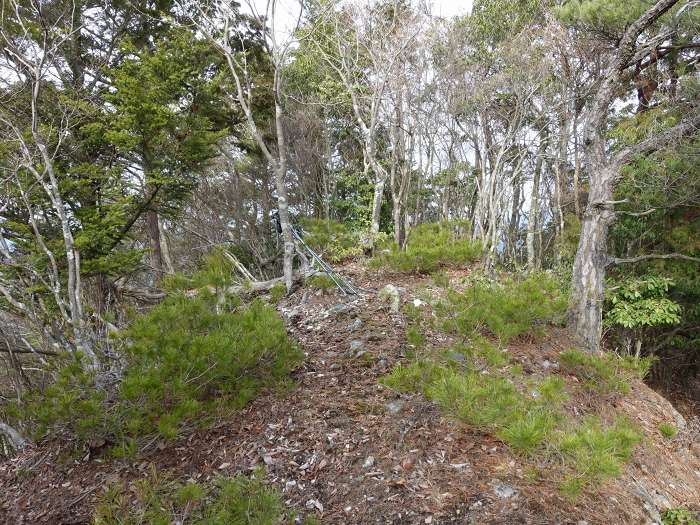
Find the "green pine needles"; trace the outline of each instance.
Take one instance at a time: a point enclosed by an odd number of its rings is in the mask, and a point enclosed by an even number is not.
[[[445,222],[422,224],[412,229],[408,235],[405,250],[393,244],[388,250],[381,251],[372,263],[377,266],[386,266],[397,272],[416,273],[429,273],[434,272],[444,267],[464,266],[480,259],[483,251],[481,244],[470,239],[470,230],[469,223],[464,221]]]
[[[485,330],[497,337],[500,342],[504,344],[521,335],[535,330],[545,322],[556,321],[563,317],[567,302],[566,293],[562,291],[562,285],[553,278],[545,274],[539,274],[521,280],[507,279],[502,282],[477,282],[464,292],[450,291],[445,302],[438,306],[438,313],[444,320],[444,327],[447,331],[468,337],[479,331]]]
[[[115,342],[124,366],[119,383],[109,386],[100,385],[73,356],[66,357],[55,373],[56,380],[44,389],[35,392],[13,407],[10,415],[18,420],[38,438],[51,434],[84,441],[106,441],[115,445],[113,452],[118,455],[133,455],[147,437],[176,438],[186,426],[202,423],[222,410],[241,409],[264,389],[285,385],[290,372],[302,361],[303,354],[288,337],[284,324],[274,308],[260,300],[243,305],[238,297],[221,297],[224,284],[220,257],[212,256],[203,270],[181,284],[210,282],[194,294],[176,288],[168,298],[148,312],[137,317],[128,329],[119,334]]]
[[[92,525],[167,525],[180,522],[184,525],[279,525],[297,523],[311,525],[317,521],[310,516],[298,523],[295,513],[286,508],[279,492],[263,483],[264,472],[259,470],[251,476],[219,477],[209,482],[199,483],[192,481],[183,484],[170,479],[167,475],[154,471],[146,478],[134,483],[131,491],[122,486],[111,487],[99,498]]]
[[[418,392],[437,404],[446,415],[496,437],[527,460],[542,459],[562,465],[558,475],[562,493],[573,500],[585,489],[598,485],[619,474],[625,462],[642,439],[640,431],[623,418],[605,422],[600,417],[590,416],[580,420],[567,414],[566,406],[570,393],[581,388],[569,386],[562,375],[527,376],[501,345],[520,335],[535,332],[544,324],[560,317],[566,305],[566,294],[562,292],[554,279],[542,274],[518,281],[509,279],[501,282],[477,281],[463,292],[448,290],[447,299],[435,307],[436,325],[463,339],[444,350],[427,348],[418,318],[412,319],[407,331],[407,340],[416,350],[416,357],[407,364],[396,367],[380,381],[398,392]],[[648,359],[619,357],[615,355],[598,356],[570,349],[560,355],[562,369],[584,379],[584,385],[608,392],[627,393],[632,377],[643,378],[652,363]],[[483,332],[496,336],[489,339]]]

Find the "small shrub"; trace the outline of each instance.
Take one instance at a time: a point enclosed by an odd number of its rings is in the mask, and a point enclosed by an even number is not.
[[[398,246],[392,245],[389,250],[381,251],[373,263],[378,266],[386,266],[398,272],[423,273],[435,272],[441,268],[452,266],[463,266],[480,258],[482,253],[482,248],[480,243],[472,241],[469,237],[469,230],[468,223],[462,222],[441,222],[443,223],[422,224],[412,229],[408,235],[405,249],[401,250]]]
[[[644,377],[648,371],[652,361],[648,358],[637,358],[621,357],[614,353],[596,354],[574,349],[561,352],[560,359],[562,366],[584,380],[587,387],[600,392],[607,392],[628,393],[630,387],[629,380],[634,377]]]
[[[351,230],[344,224],[331,220],[306,218],[300,221],[303,229],[303,239],[314,250],[329,261],[333,263],[337,263],[349,258],[362,255],[362,249],[359,233]]]
[[[678,431],[674,425],[664,422],[659,425],[659,431],[662,435],[664,437],[668,439],[672,439],[676,436]]]
[[[218,294],[210,292],[210,286],[226,286],[225,272],[217,262],[224,264],[225,260],[214,257],[215,262],[203,270],[197,281],[209,283],[194,297],[176,291],[148,312],[137,317],[115,342],[125,366],[120,381],[115,385],[96,382],[94,376],[86,371],[79,356],[70,355],[60,361],[51,384],[29,395],[12,408],[12,416],[35,437],[53,435],[83,442],[109,442],[114,444],[113,455],[131,458],[137,451],[139,442],[147,435],[156,433],[167,439],[175,438],[187,422],[195,423],[208,413],[220,408],[241,408],[263,389],[283,384],[291,370],[301,362],[302,354],[287,336],[284,323],[273,308],[259,300],[243,307],[235,296],[222,303]]]
[[[570,431],[561,434],[556,447],[563,455],[567,463],[571,465],[576,473],[563,482],[562,489],[565,495],[574,498],[587,486],[596,483],[600,483],[619,475],[623,465],[631,456],[635,446],[641,442],[643,436],[628,420],[620,418],[615,421],[613,425],[605,427],[594,418],[588,418],[580,425]]]
[[[686,508],[671,508],[673,509],[668,509],[661,514],[661,521],[662,525],[700,525],[700,513],[691,511]]]
[[[475,283],[473,287],[463,292],[450,291],[446,302],[438,306],[437,311],[444,320],[444,328],[468,338],[481,329],[486,329],[497,337],[503,343],[508,343],[511,339],[533,330],[537,324],[560,319],[566,309],[566,295],[562,293],[560,284],[553,279],[540,275],[521,280],[508,279],[501,283]]]
[[[458,419],[486,431],[492,431],[503,441],[520,453],[529,453],[542,444],[560,420],[559,405],[564,396],[559,394],[559,404],[553,402],[554,396],[550,395],[528,396],[518,391],[514,384],[505,377],[481,373],[475,370],[465,369],[457,370],[455,362],[440,363],[424,359],[407,366],[398,366],[382,381],[385,385],[402,392],[421,392],[440,406],[444,411]],[[543,392],[556,391],[560,384],[542,383]]]
[[[323,290],[328,290],[332,289],[336,287],[336,285],[332,279],[328,275],[324,273],[325,274],[317,274],[310,277],[305,280],[306,284],[312,288]]]
[[[287,292],[286,286],[281,283],[276,283],[269,291],[270,299],[273,304],[277,304],[280,300],[286,296]]]
[[[408,366],[400,365],[394,367],[390,373],[380,380],[381,383],[399,392],[423,392],[440,377],[446,373],[446,369],[437,363],[425,359],[415,361]]]
[[[122,337],[128,342],[126,351],[130,364],[121,383],[120,392],[122,419],[130,434],[144,434],[157,430],[164,438],[176,437],[181,423],[192,418],[214,399],[224,399],[235,408],[242,408],[264,387],[271,386],[284,379],[301,360],[301,353],[288,338],[283,322],[273,308],[260,301],[255,301],[248,306],[231,313],[216,313],[211,299],[201,295],[195,298],[180,296],[171,297],[134,322]]]
[[[103,408],[107,393],[103,390],[96,388],[94,375],[85,371],[81,356],[67,354],[53,363],[56,368],[52,371],[55,376],[54,382],[41,389],[28,393],[20,403],[13,403],[6,407],[7,415],[21,423],[29,432],[34,439],[40,439],[51,433],[59,437],[76,438],[81,441],[98,440],[109,433],[113,427],[113,422]]]
[[[180,484],[154,472],[149,478],[135,482],[133,492],[121,487],[112,487],[98,500],[93,525],[169,525],[176,522],[187,525],[275,525],[294,522],[294,514],[286,509],[278,492],[264,485],[261,472],[257,471],[251,478],[240,475],[232,478],[222,477],[205,484],[191,482]],[[134,493],[136,501],[131,500]]]

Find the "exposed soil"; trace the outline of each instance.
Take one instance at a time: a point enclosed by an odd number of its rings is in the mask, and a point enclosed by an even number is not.
[[[406,359],[405,318],[372,293],[360,298],[300,289],[279,305],[292,335],[302,346],[307,356],[302,367],[294,373],[296,386],[288,393],[263,395],[238,414],[222,419],[207,430],[194,430],[175,443],[151,447],[134,463],[107,458],[100,450],[85,451],[78,456],[55,442],[29,447],[19,456],[0,465],[0,522],[10,524],[89,524],[97,495],[115,482],[128,482],[147,476],[151,468],[163,469],[180,478],[203,480],[222,473],[247,472],[257,466],[266,465],[268,481],[280,490],[287,504],[305,513],[314,513],[323,524],[489,524],[575,524],[652,523],[658,509],[682,506],[700,508],[700,423],[694,419],[684,423],[670,403],[639,381],[627,396],[606,398],[575,396],[567,407],[573,413],[584,413],[594,408],[606,415],[625,414],[644,429],[647,436],[621,477],[596,492],[586,493],[574,504],[559,496],[556,464],[541,464],[515,455],[497,439],[442,417],[437,407],[419,395],[397,395],[377,381],[398,362]],[[542,374],[570,344],[563,329],[552,329],[546,337],[519,341],[508,348],[527,374]],[[432,281],[428,278],[369,273],[357,265],[348,265],[341,270],[363,288],[379,289],[389,282],[403,286],[402,302],[411,301]],[[663,439],[657,428],[663,421],[684,427],[674,440]],[[555,473],[544,480],[530,474],[537,467]],[[439,345],[441,335],[430,334]]]

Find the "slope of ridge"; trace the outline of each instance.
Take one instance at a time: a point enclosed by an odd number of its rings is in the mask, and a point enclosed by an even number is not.
[[[636,379],[627,394],[619,396],[575,395],[565,406],[574,415],[594,410],[606,419],[622,414],[643,430],[644,438],[618,478],[583,494],[573,502],[560,495],[558,475],[532,476],[533,466],[545,473],[551,464],[518,455],[494,436],[445,417],[438,407],[420,394],[398,394],[378,382],[398,363],[407,362],[406,317],[374,293],[358,298],[301,288],[278,304],[292,337],[300,343],[307,358],[293,376],[297,386],[283,395],[264,394],[235,416],[220,420],[206,430],[192,430],[186,438],[147,451],[132,463],[109,458],[94,449],[78,457],[66,455],[59,445],[48,443],[34,446],[0,465],[0,523],[90,523],[96,497],[114,482],[144,478],[151,468],[168,471],[178,478],[204,480],[222,473],[246,472],[264,464],[267,481],[281,492],[284,502],[329,524],[556,523],[590,524],[655,523],[663,509],[700,506],[700,426],[696,420],[685,421],[665,399]],[[559,353],[572,346],[564,330],[552,327],[546,337],[517,339],[507,347],[512,359],[521,365],[525,375],[538,375],[557,367]],[[401,285],[400,302],[414,302],[419,295],[433,292],[430,278],[379,273],[352,263],[340,269],[360,286],[377,290],[388,284]],[[674,439],[663,438],[658,428],[662,423],[672,424],[681,430]],[[436,332],[427,335],[438,345],[448,337]],[[557,370],[574,384],[577,379]]]

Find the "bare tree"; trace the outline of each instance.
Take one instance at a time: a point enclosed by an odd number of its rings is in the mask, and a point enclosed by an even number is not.
[[[55,79],[57,68],[60,64],[61,48],[80,27],[63,28],[61,17],[53,24],[45,16],[39,3],[20,4],[14,0],[9,0],[4,5],[7,10],[2,18],[11,16],[20,33],[10,34],[5,23],[0,24],[0,41],[3,47],[3,58],[0,68],[11,75],[22,87],[22,91],[28,95],[29,109],[28,120],[14,112],[10,105],[0,104],[0,123],[6,136],[10,137],[15,146],[7,162],[5,183],[11,185],[26,213],[36,244],[49,262],[46,273],[22,263],[6,241],[0,238],[0,251],[4,264],[20,264],[37,280],[46,284],[51,293],[62,321],[70,327],[69,340],[65,340],[64,332],[55,324],[49,327],[45,321],[46,305],[31,298],[26,292],[26,283],[0,281],[0,293],[16,313],[31,322],[53,342],[82,353],[88,360],[87,368],[98,370],[100,363],[90,336],[84,312],[81,288],[81,253],[75,242],[69,209],[63,198],[56,168],[57,157],[63,143],[77,123],[74,109],[60,104],[52,110],[61,117],[51,119],[58,124],[53,128],[44,125],[40,99],[42,92]],[[59,254],[44,237],[38,221],[47,214],[38,208],[31,197],[35,187],[43,191],[60,228],[62,243]],[[45,21],[38,28],[30,24],[32,18]]]
[[[281,42],[277,26],[278,0],[268,0],[263,13],[258,13],[254,3],[248,1],[248,6],[260,28],[262,38],[260,42],[273,69],[272,92],[275,110],[274,121],[275,139],[272,145],[266,139],[254,112],[254,81],[250,61],[252,57],[246,35],[241,35],[238,29],[240,14],[236,4],[217,2],[213,4],[196,3],[198,15],[192,19],[195,25],[225,58],[235,91],[228,94],[231,105],[242,109],[249,132],[270,165],[275,175],[279,222],[284,245],[283,268],[285,284],[289,292],[293,283],[293,263],[295,247],[290,218],[287,185],[287,171],[288,155],[284,129],[283,71],[293,39],[291,34]]]

